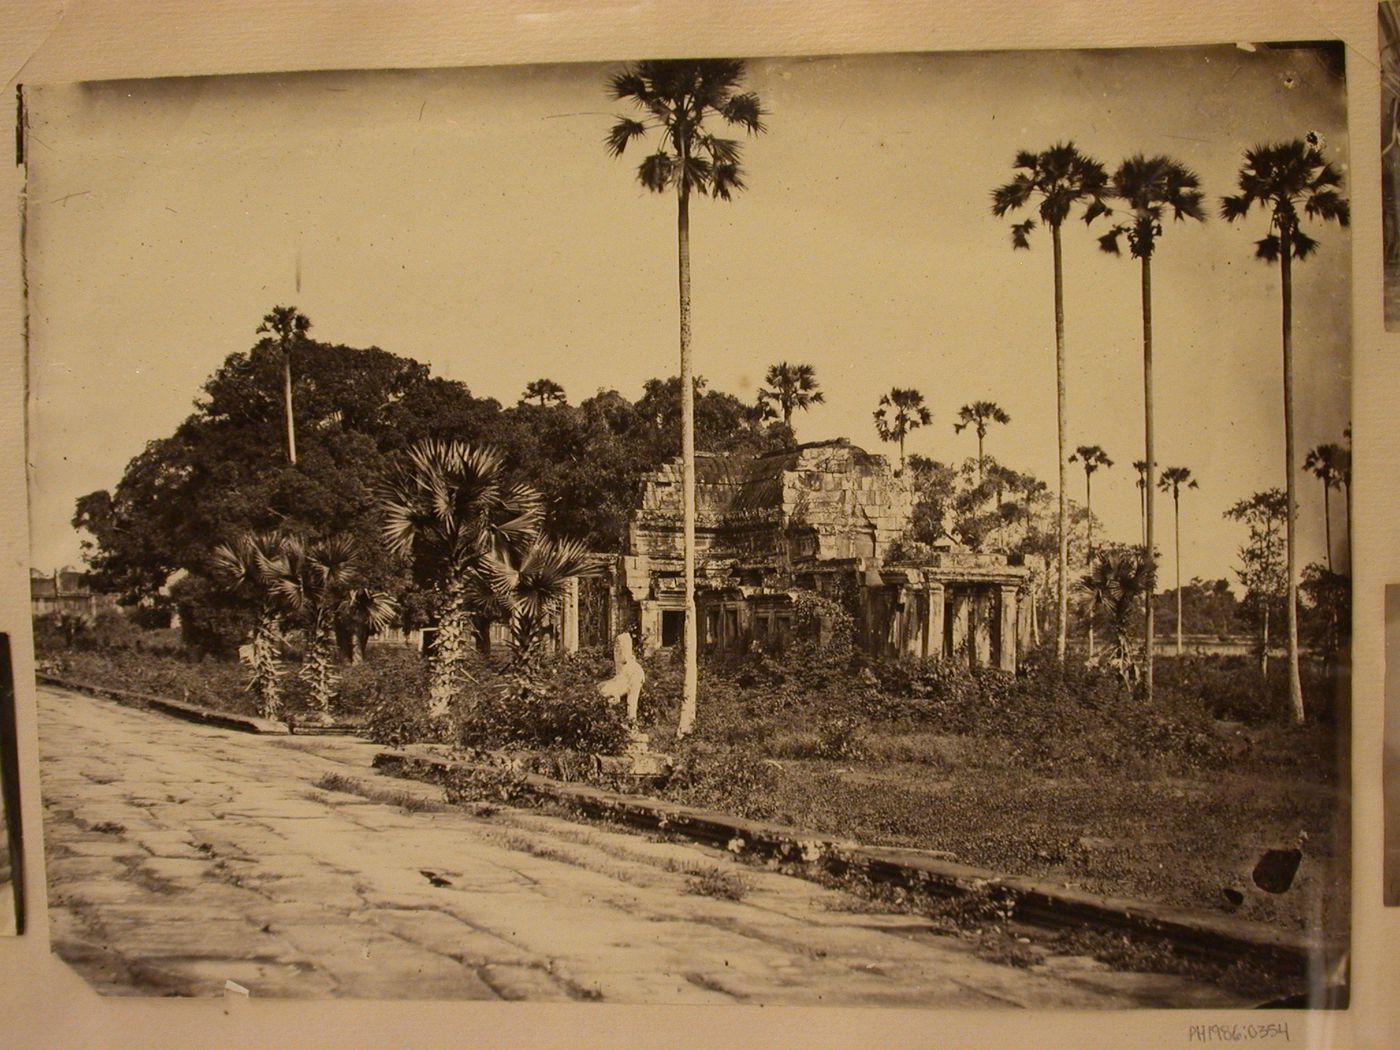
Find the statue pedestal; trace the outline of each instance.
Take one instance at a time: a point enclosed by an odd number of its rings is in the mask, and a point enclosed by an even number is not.
[[[669,772],[671,765],[671,756],[650,750],[650,736],[633,727],[629,731],[629,737],[620,754],[613,756],[594,756],[598,769],[602,772],[642,778],[659,777]]]

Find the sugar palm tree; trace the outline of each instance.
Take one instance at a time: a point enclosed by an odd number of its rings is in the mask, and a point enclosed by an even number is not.
[[[631,143],[655,132],[659,140],[655,151],[643,159],[637,170],[638,180],[655,193],[675,192],[677,202],[680,374],[682,413],[682,470],[685,662],[678,736],[688,735],[695,721],[698,680],[695,592],[695,544],[694,395],[692,379],[689,204],[692,193],[727,200],[745,187],[740,166],[741,142],[715,134],[711,129],[717,122],[753,135],[765,131],[759,96],[739,90],[745,71],[744,62],[731,59],[642,61],[612,76],[608,86],[613,99],[633,103],[642,118],[622,117],[615,122],[605,141],[612,156],[620,157]]]
[[[977,401],[961,407],[959,411],[959,421],[954,424],[955,433],[960,433],[970,425],[974,428],[978,442],[978,484],[982,485],[984,465],[984,441],[990,423],[1009,424],[1011,418],[996,402],[986,401]]]
[[[490,560],[488,570],[491,586],[497,600],[506,612],[516,659],[523,660],[533,653],[546,634],[567,590],[570,580],[595,575],[601,570],[601,564],[590,556],[582,543],[569,540],[556,540],[541,536],[536,538],[523,552],[505,552],[503,556]]]
[[[1127,217],[1099,239],[1102,249],[1114,255],[1120,254],[1119,239],[1126,238],[1131,256],[1140,261],[1144,401],[1145,469],[1143,482],[1144,504],[1144,548],[1149,559],[1156,561],[1155,537],[1153,383],[1152,260],[1166,219],[1205,221],[1199,176],[1170,157],[1137,155],[1125,160],[1114,173],[1110,194],[1122,203]],[[1153,697],[1154,615],[1153,593],[1146,599],[1144,687],[1149,701]]]
[[[282,639],[282,618],[285,608],[276,590],[269,585],[268,566],[278,557],[287,538],[283,533],[273,532],[243,532],[233,542],[217,545],[212,552],[212,574],[216,583],[227,591],[256,605],[256,620],[247,659],[249,670],[248,688],[256,697],[259,716],[275,720],[281,712],[281,666],[278,654]]]
[[[925,406],[923,396],[918,390],[911,388],[894,388],[880,398],[878,407],[873,416],[878,435],[883,442],[898,443],[900,454],[900,470],[902,474],[905,466],[905,442],[908,434],[913,430],[931,423],[933,413]]]
[[[522,403],[538,399],[540,406],[543,407],[550,403],[562,404],[566,402],[565,390],[561,385],[547,378],[540,378],[529,383],[524,390],[520,399]]]
[[[824,395],[815,379],[815,368],[809,364],[790,364],[784,361],[769,367],[765,379],[766,387],[759,390],[758,399],[768,418],[781,417],[784,424],[790,428],[794,410],[808,410],[812,404],[825,403]]]
[[[1014,179],[992,191],[992,212],[997,218],[1035,203],[1040,220],[1051,230],[1053,258],[1053,282],[1056,360],[1058,477],[1059,489],[1057,580],[1057,659],[1063,663],[1066,651],[1068,604],[1068,502],[1066,393],[1065,378],[1065,335],[1061,227],[1076,206],[1081,206],[1086,224],[1109,211],[1103,199],[1107,188],[1107,174],[1099,162],[1079,152],[1070,141],[1038,153],[1020,151],[1014,160]],[[1013,249],[1029,249],[1029,236],[1037,221],[1031,217],[1011,227]]]
[[[1101,468],[1105,469],[1113,467],[1113,462],[1098,445],[1077,446],[1075,453],[1069,457],[1069,461],[1081,463],[1085,472],[1086,492],[1086,535],[1087,557],[1091,565],[1094,558],[1092,498],[1092,474]],[[1094,654],[1094,635],[1092,621],[1088,630],[1088,654],[1091,659]]]
[[[1191,469],[1184,467],[1171,467],[1164,470],[1158,482],[1158,487],[1165,493],[1169,493],[1173,499],[1174,511],[1176,588],[1176,655],[1181,656],[1184,650],[1183,641],[1183,604],[1181,586],[1180,545],[1180,493],[1183,488],[1195,489],[1199,487],[1197,481],[1191,477]]]
[[[1347,451],[1339,445],[1332,443],[1325,443],[1315,447],[1308,452],[1304,462],[1304,469],[1311,471],[1324,485],[1324,515],[1328,570],[1333,572],[1332,546],[1330,523],[1330,492],[1333,487],[1340,487],[1342,483],[1342,463]]]
[[[306,334],[311,326],[310,320],[293,306],[279,306],[274,307],[263,319],[256,332],[265,336],[262,345],[276,350],[282,357],[284,376],[284,394],[288,460],[291,465],[296,465],[296,447],[293,408],[291,362],[293,351],[306,341]]]
[[[1079,585],[1089,598],[1092,608],[1107,624],[1111,632],[1111,640],[1103,657],[1105,663],[1116,671],[1125,688],[1131,688],[1139,676],[1129,624],[1134,608],[1152,588],[1154,565],[1141,552],[1130,549],[1114,549],[1102,552],[1093,560],[1088,571],[1079,579]]]
[[[411,558],[415,576],[435,592],[437,627],[429,664],[429,714],[436,719],[445,715],[462,679],[473,615],[480,613],[493,590],[491,573],[494,561],[519,557],[539,535],[542,518],[542,499],[533,487],[506,482],[503,457],[497,450],[428,438],[410,447],[395,460],[378,485],[383,540],[390,553]]]
[[[1268,234],[1256,243],[1256,258],[1281,265],[1282,337],[1285,434],[1287,587],[1286,607],[1288,626],[1289,685],[1294,721],[1301,723],[1305,718],[1299,664],[1296,555],[1296,480],[1292,313],[1292,260],[1306,260],[1318,248],[1318,242],[1300,228],[1303,217],[1349,225],[1349,202],[1340,194],[1341,174],[1324,158],[1320,141],[1312,134],[1303,139],[1257,146],[1247,151],[1238,178],[1239,194],[1222,197],[1221,214],[1230,223],[1245,217],[1256,204],[1269,215]]]
[[[349,605],[356,604],[372,628],[383,628],[392,616],[396,607],[389,596],[363,588],[360,553],[352,537],[341,534],[309,543],[299,536],[288,534],[272,557],[264,558],[262,567],[267,586],[276,596],[292,623],[302,628],[305,637],[304,656],[299,675],[308,685],[313,701],[324,715],[329,715],[330,703],[335,694],[337,677],[332,660],[335,623]]]

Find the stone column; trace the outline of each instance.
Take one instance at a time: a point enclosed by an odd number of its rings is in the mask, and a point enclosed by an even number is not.
[[[921,592],[911,587],[902,587],[901,592],[903,606],[900,617],[901,642],[903,655],[916,659],[921,656],[923,625],[920,621],[918,604],[922,596]]]
[[[972,665],[979,667],[991,666],[992,661],[992,640],[991,633],[993,596],[988,588],[980,587],[974,600],[974,612],[972,632]]]
[[[1014,673],[1017,668],[1018,626],[1018,587],[1014,584],[1002,584],[999,588],[1000,636],[999,651],[997,655],[997,665],[1001,670]]]
[[[952,609],[951,650],[950,656],[954,659],[968,661],[968,653],[971,597],[966,591],[958,590],[953,593]]]
[[[923,654],[927,658],[939,659],[946,656],[943,647],[945,604],[945,587],[941,581],[929,581],[925,592],[928,604],[926,615]]]
[[[562,649],[565,653],[576,653],[579,648],[579,597],[580,585],[578,577],[571,577],[566,580],[563,598],[560,604],[561,637]]]
[[[641,649],[644,654],[648,654],[659,648],[662,640],[661,623],[661,612],[659,603],[653,600],[645,600],[640,602],[639,621],[641,640]]]

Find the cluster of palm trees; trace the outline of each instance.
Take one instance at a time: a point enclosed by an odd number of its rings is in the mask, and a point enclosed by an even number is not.
[[[433,596],[436,628],[429,656],[429,716],[443,718],[466,679],[466,661],[473,639],[479,648],[488,648],[491,624],[503,623],[509,626],[512,646],[518,658],[530,655],[549,629],[552,617],[572,580],[598,572],[598,566],[578,541],[554,539],[543,535],[543,500],[532,486],[508,481],[503,457],[496,449],[428,438],[407,449],[380,483],[377,500],[382,517],[382,536],[389,553],[408,559],[415,577]]]
[[[290,531],[246,532],[231,543],[220,544],[212,552],[213,578],[232,594],[252,602],[256,608],[255,629],[246,657],[250,668],[249,688],[255,695],[261,717],[278,718],[282,706],[280,653],[289,630],[301,630],[304,639],[303,660],[299,673],[321,713],[328,716],[336,688],[333,641],[337,626],[351,634],[351,653],[357,652],[370,632],[386,628],[398,609],[390,595],[366,586],[355,541],[346,534],[311,540]]]
[[[1067,546],[1065,376],[1065,332],[1062,227],[1075,212],[1088,225],[1101,217],[1122,216],[1099,240],[1101,250],[1119,255],[1123,240],[1140,264],[1144,393],[1144,457],[1140,462],[1144,507],[1144,557],[1149,567],[1148,580],[1155,579],[1155,489],[1153,373],[1152,262],[1167,220],[1204,222],[1206,215],[1199,177],[1183,164],[1167,156],[1132,155],[1110,176],[1100,163],[1065,141],[1039,153],[1023,151],[1015,156],[1013,179],[992,192],[992,213],[999,218],[1028,207],[1050,231],[1052,247],[1059,465],[1058,606],[1057,657],[1064,659],[1067,627]],[[1298,662],[1295,521],[1296,517],[1292,329],[1292,262],[1310,257],[1318,243],[1302,229],[1302,219],[1349,223],[1349,204],[1340,193],[1341,175],[1323,156],[1321,140],[1313,136],[1247,149],[1238,176],[1238,193],[1221,198],[1220,214],[1228,223],[1243,219],[1257,206],[1270,220],[1266,236],[1256,242],[1256,258],[1281,267],[1287,523],[1290,696],[1295,719],[1304,718]],[[1152,690],[1153,616],[1149,582],[1145,635],[1145,687],[1150,698]],[[1011,225],[1013,249],[1028,249],[1037,218],[1032,217]],[[1173,482],[1170,489],[1177,498],[1182,483]]]
[[[691,328],[690,203],[694,196],[730,200],[743,188],[742,141],[723,132],[756,135],[766,130],[760,98],[742,88],[745,66],[739,59],[640,61],[609,78],[612,99],[632,105],[632,113],[618,117],[606,137],[607,150],[616,158],[649,138],[653,144],[635,169],[640,184],[655,193],[675,194],[676,206],[682,461],[685,668],[680,733],[686,734],[694,724],[696,697],[694,394]],[[1028,249],[1038,223],[1049,229],[1052,252],[1056,367],[1058,492],[1057,657],[1064,659],[1067,633],[1068,505],[1063,228],[1070,218],[1117,220],[1099,239],[1099,248],[1118,255],[1123,241],[1140,264],[1144,395],[1144,458],[1139,462],[1144,504],[1144,553],[1148,579],[1155,578],[1155,476],[1152,371],[1152,261],[1168,219],[1205,221],[1204,195],[1195,172],[1168,156],[1134,155],[1110,172],[1069,141],[1042,151],[1017,153],[1012,179],[992,192],[992,213],[999,218],[1027,209],[1034,213],[1011,226],[1013,249]],[[462,644],[467,588],[500,593],[485,586],[490,559],[538,534],[538,514],[496,482],[481,488],[485,451],[420,446],[386,498],[386,538],[392,548],[444,566],[438,650],[451,654]],[[1296,717],[1303,717],[1297,653],[1292,315],[1292,262],[1308,258],[1318,243],[1302,229],[1303,219],[1348,223],[1350,207],[1340,193],[1340,175],[1323,156],[1321,142],[1313,136],[1246,150],[1238,179],[1239,192],[1221,199],[1220,214],[1230,223],[1244,218],[1257,206],[1268,216],[1268,232],[1256,245],[1256,257],[1281,267],[1288,555],[1290,690]],[[790,426],[793,413],[823,399],[809,367],[782,363],[772,368],[759,403]],[[897,387],[882,397],[874,419],[881,439],[899,444],[902,470],[908,433],[933,419],[918,390]],[[269,316],[265,329],[290,366],[291,351],[306,332],[295,316]],[[979,437],[979,470],[987,425],[1008,421],[980,402],[965,406],[956,429],[973,428]],[[1152,689],[1153,618],[1148,600],[1145,644],[1147,693]],[[563,393],[540,381],[527,387],[524,398],[546,404]],[[434,681],[434,702],[440,705],[451,688],[451,675],[441,669]],[[288,453],[295,460],[288,382]],[[486,504],[474,503],[478,490],[492,493]],[[1184,482],[1169,481],[1175,501]]]

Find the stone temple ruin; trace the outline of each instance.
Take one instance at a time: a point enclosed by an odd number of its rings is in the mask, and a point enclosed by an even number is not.
[[[943,657],[1014,672],[1030,626],[1018,600],[1029,571],[1002,554],[966,551],[947,537],[915,564],[891,558],[912,523],[913,500],[909,480],[895,474],[885,456],[867,453],[844,439],[810,444],[758,457],[696,453],[696,580],[699,647],[702,652],[735,652],[781,645],[793,632],[795,595],[807,590],[842,601],[853,614],[859,646],[874,656]],[[682,543],[681,466],[675,461],[645,477],[640,502],[631,519],[625,548],[612,573],[579,582],[562,609],[560,640],[567,650],[583,644],[605,644],[618,630],[635,630],[643,653],[682,643],[684,609]]]

